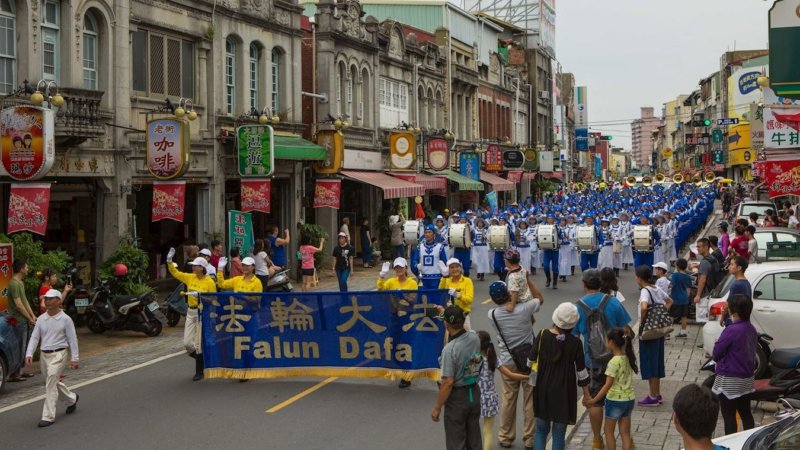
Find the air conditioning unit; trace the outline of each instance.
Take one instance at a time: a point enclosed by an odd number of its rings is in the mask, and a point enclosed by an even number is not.
[[[538,95],[540,99],[549,100],[550,98],[550,92],[546,90],[540,90]]]

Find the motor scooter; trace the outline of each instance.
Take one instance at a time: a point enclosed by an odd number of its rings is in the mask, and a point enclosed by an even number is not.
[[[288,275],[289,269],[286,269],[281,271],[274,274],[270,277],[264,290],[266,292],[291,292],[293,289],[290,279]]]
[[[174,290],[170,293],[160,311],[165,315],[168,326],[173,327],[179,323],[181,317],[186,315],[188,310],[188,306],[182,294],[186,289],[186,285],[182,283],[179,283]]]
[[[67,294],[62,303],[64,312],[72,319],[75,326],[78,327],[83,325],[85,321],[85,312],[91,301],[91,295],[89,289],[83,283],[79,275],[79,270],[74,267],[70,267],[65,274],[65,283],[73,287]]]
[[[150,291],[137,295],[117,295],[113,294],[110,286],[111,282],[98,279],[99,284],[89,306],[86,311],[86,325],[93,333],[100,334],[107,330],[130,330],[144,333],[151,337],[157,336],[161,333],[163,326],[167,319],[161,311],[155,297],[155,292]]]

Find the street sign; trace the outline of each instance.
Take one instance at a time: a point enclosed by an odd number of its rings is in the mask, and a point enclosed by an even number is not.
[[[724,138],[724,137],[723,133],[721,129],[715,128],[717,129],[712,130],[712,142],[716,144],[721,143],[723,142]]]
[[[686,133],[685,136],[685,145],[708,145],[710,142],[710,135],[707,133]]]
[[[724,162],[724,152],[721,150],[715,150],[713,153],[713,162],[716,164],[720,164]]]
[[[721,119],[717,119],[716,123],[717,123],[718,126],[733,125],[740,123],[738,118],[723,118]]]

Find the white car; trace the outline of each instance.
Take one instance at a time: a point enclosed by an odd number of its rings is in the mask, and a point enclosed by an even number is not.
[[[794,411],[793,413],[787,414],[782,418],[774,423],[733,434],[717,438],[712,440],[713,443],[729,450],[799,449],[800,447],[800,411]]]
[[[768,334],[773,337],[772,345],[777,348],[800,347],[800,333],[796,332],[800,321],[800,261],[778,261],[750,265],[744,274],[752,286],[754,307],[750,320],[759,332]],[[734,278],[728,274],[710,294],[708,322],[703,326],[703,343],[705,352],[710,355],[716,342],[722,331],[719,320]],[[766,364],[766,357],[759,351],[759,364]]]

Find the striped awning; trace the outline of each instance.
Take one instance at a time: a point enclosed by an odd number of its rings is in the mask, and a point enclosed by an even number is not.
[[[431,176],[423,173],[414,173],[390,172],[390,175],[403,180],[424,186],[427,191],[437,191],[446,190],[446,180],[443,178]]]
[[[508,181],[509,181],[513,183],[519,183],[522,179],[523,175],[523,171],[509,171],[507,177]]]
[[[524,172],[522,176],[522,181],[531,181],[535,179],[537,174],[537,172]]]
[[[340,174],[346,178],[375,186],[381,188],[384,194],[384,199],[420,196],[424,195],[425,189],[422,185],[411,183],[407,181],[387,175],[382,172],[350,171],[342,171]]]
[[[484,191],[484,185],[480,182],[462,175],[449,169],[446,169],[442,171],[428,171],[428,173],[434,176],[447,178],[451,181],[458,183],[459,187],[459,190],[466,191]]]
[[[482,181],[491,185],[494,191],[509,191],[515,189],[515,184],[510,181],[484,171],[480,171],[480,178]]]
[[[563,172],[559,171],[555,171],[553,172],[541,172],[541,175],[545,178],[558,180],[562,180],[563,176]]]

